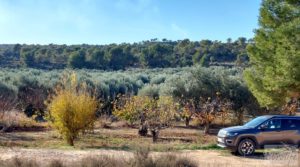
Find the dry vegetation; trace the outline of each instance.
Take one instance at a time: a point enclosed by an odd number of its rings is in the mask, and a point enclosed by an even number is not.
[[[251,157],[243,157],[233,156],[225,150],[216,150],[215,139],[215,135],[204,135],[201,130],[194,127],[194,122],[192,122],[189,128],[185,127],[182,121],[182,126],[178,126],[162,130],[157,143],[153,143],[150,133],[146,138],[139,136],[135,127],[131,127],[126,123],[122,121],[112,122],[106,118],[102,118],[97,121],[94,131],[78,138],[75,143],[75,147],[67,146],[58,133],[50,129],[39,131],[33,129],[26,131],[19,130],[12,133],[1,133],[0,140],[0,159],[5,160],[0,162],[0,166],[19,167],[33,167],[37,166],[54,167],[61,166],[65,167],[70,166],[86,167],[103,166],[120,166],[124,167],[151,166],[168,167],[178,166],[182,163],[189,164],[192,166],[216,167],[214,166],[235,167],[274,167],[297,167],[298,154],[294,149],[280,150],[268,150],[264,153],[260,152]],[[42,126],[47,127],[45,122]]]
[[[21,131],[30,131],[35,130],[33,131],[38,131],[42,130],[47,129],[47,123],[37,122],[32,118],[28,118],[24,113],[16,111],[17,110],[14,110],[7,112],[1,117],[0,122],[0,132],[4,132]],[[4,127],[1,128],[1,125],[2,126]]]
[[[247,109],[241,114],[243,118],[239,119],[234,111],[239,111],[243,105],[236,105],[232,103],[241,104],[248,103],[247,99],[236,103],[239,99],[231,99],[227,91],[227,86],[233,87],[243,84],[238,82],[233,84],[234,78],[224,82],[222,94],[204,83],[216,80],[221,82],[214,85],[219,85],[223,80],[221,76],[213,75],[203,69],[194,69],[193,76],[195,82],[204,84],[194,87],[187,84],[183,79],[182,85],[172,85],[180,75],[175,76],[160,87],[161,93],[156,94],[155,90],[158,86],[148,85],[149,90],[144,89],[138,92],[125,91],[122,96],[116,94],[127,87],[115,87],[115,90],[107,89],[114,97],[97,96],[104,91],[88,84],[89,80],[78,81],[74,74],[73,81],[71,76],[68,81],[76,83],[70,89],[66,89],[68,84],[61,82],[58,86],[59,90],[49,89],[49,98],[37,96],[44,91],[33,91],[35,89],[25,86],[24,91],[22,86],[18,87],[19,92],[10,98],[18,97],[17,103],[9,103],[3,100],[2,106],[10,106],[0,116],[0,125],[5,127],[0,136],[0,149],[4,151],[0,155],[6,155],[12,148],[12,156],[1,162],[0,166],[22,167],[47,166],[84,166],[88,167],[99,166],[166,167],[213,166],[243,166],[248,163],[254,166],[268,165],[269,160],[282,158],[284,155],[273,155],[253,157],[253,159],[245,160],[243,158],[230,156],[227,152],[217,147],[215,135],[222,126],[228,126],[244,120]],[[163,87],[172,89],[163,97]],[[84,157],[77,151],[89,152],[94,151]],[[141,126],[146,128],[148,133],[140,134]],[[68,157],[58,152],[67,151],[73,158]],[[47,159],[47,164],[41,159],[42,152]],[[23,148],[29,149],[17,155],[18,150]],[[150,148],[145,151],[136,151],[142,147]],[[110,150],[116,150],[112,156],[107,155]],[[118,156],[122,150],[126,158]],[[205,98],[198,97],[200,93],[205,94]],[[265,161],[257,161],[262,158],[270,158]],[[294,165],[291,160],[286,166]],[[57,155],[66,159],[56,159]],[[202,85],[207,87],[203,93]],[[214,151],[197,152],[210,149]],[[126,97],[130,100],[124,100],[120,97]],[[295,156],[289,155],[285,160]],[[102,151],[101,155],[93,154]],[[109,85],[116,81],[109,81]],[[63,139],[67,139],[68,146]],[[199,90],[194,93],[190,90]],[[185,78],[190,80],[190,75]],[[35,88],[40,90],[40,85]],[[187,86],[192,87],[183,90]],[[127,84],[128,90],[131,86]],[[241,90],[245,89],[241,85]],[[193,93],[193,97],[188,96]],[[210,99],[210,95],[215,96]],[[164,152],[172,152],[167,154]],[[206,159],[214,159],[209,161]],[[215,160],[222,160],[221,162]]]
[[[197,129],[181,127],[165,129],[161,131],[160,137],[156,143],[153,143],[150,135],[143,137],[139,136],[137,132],[137,128],[126,127],[126,124],[122,122],[106,122],[106,128],[99,127],[104,125],[99,120],[94,131],[79,137],[76,141],[74,147],[67,146],[56,131],[49,130],[45,131],[16,131],[12,133],[3,133],[0,137],[0,145],[4,147],[15,147],[38,148],[51,148],[74,149],[97,149],[102,148],[107,149],[130,150],[135,150],[139,146],[149,146],[151,150],[158,151],[193,149],[217,149],[214,135],[205,135]]]
[[[99,103],[94,96],[90,95],[86,84],[78,84],[77,77],[75,73],[69,75],[69,79],[67,75],[66,80],[62,80],[62,83],[57,87],[52,95],[48,99],[48,111],[49,119],[51,124],[61,135],[66,140],[69,145],[74,146],[74,140],[78,137],[80,133],[84,133],[89,130],[92,130],[94,126],[94,122],[96,121],[96,112],[98,104]]]
[[[283,150],[266,154],[259,154],[246,158],[244,157],[230,156],[224,152],[199,150],[195,151],[167,152],[163,153],[159,152],[149,152],[149,149],[145,148],[138,148],[137,151],[132,152],[122,151],[103,150],[85,151],[66,151],[51,149],[49,150],[45,149],[41,150],[35,149],[24,149],[14,150],[14,156],[0,160],[0,166],[21,167],[33,167],[37,166],[46,167],[70,166],[79,167],[114,167],[112,166],[121,167],[197,167],[195,166],[204,167],[214,167],[218,166],[227,167],[298,167],[298,152],[289,150]],[[12,150],[6,150],[6,154],[11,154]],[[4,157],[2,152],[2,156],[0,159]]]
[[[47,161],[40,161],[32,159],[28,159],[19,157],[15,157],[7,161],[0,161],[0,166],[15,167],[36,167],[40,166],[45,167],[65,167],[69,166],[76,167],[196,167],[198,166],[196,162],[186,157],[181,157],[174,154],[165,154],[159,157],[151,155],[148,149],[140,149],[134,153],[132,157],[118,158],[115,156],[102,155],[100,156],[90,155],[75,161],[64,161],[61,159],[54,159]]]

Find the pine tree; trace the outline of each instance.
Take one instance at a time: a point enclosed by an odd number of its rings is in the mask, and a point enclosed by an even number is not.
[[[288,101],[292,99],[299,99],[300,95],[300,50],[299,52],[300,44],[300,0],[263,0],[260,10],[259,27],[255,32],[254,43],[249,45],[247,49],[250,59],[251,67],[245,71],[245,79],[250,89],[261,105],[267,107],[279,107],[284,105]]]

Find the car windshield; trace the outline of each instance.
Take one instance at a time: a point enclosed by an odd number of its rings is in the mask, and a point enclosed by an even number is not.
[[[269,119],[269,117],[264,116],[258,117],[250,121],[243,126],[251,127],[255,127],[259,125],[265,121]]]

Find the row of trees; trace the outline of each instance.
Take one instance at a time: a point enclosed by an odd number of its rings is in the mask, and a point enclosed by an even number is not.
[[[211,68],[197,67],[184,67],[186,68],[133,70],[108,72],[93,70],[76,70],[78,85],[84,85],[82,89],[89,93],[93,93],[92,99],[96,100],[98,104],[95,111],[96,116],[103,114],[114,114],[121,119],[124,119],[132,123],[141,122],[141,135],[145,129],[150,130],[156,140],[160,129],[170,126],[174,123],[174,120],[184,120],[188,123],[191,119],[198,119],[201,124],[205,125],[205,132],[208,132],[210,124],[214,121],[215,118],[228,111],[235,111],[236,113],[251,112],[257,105],[251,94],[245,86],[242,80],[242,70],[238,68],[210,67]],[[75,108],[70,104],[61,102],[72,99],[73,95],[64,96],[57,92],[57,85],[63,85],[60,80],[66,78],[63,70],[52,71],[48,71],[33,69],[2,69],[0,72],[1,94],[1,99],[0,108],[4,108],[4,104],[10,104],[11,108],[17,108],[26,112],[28,116],[36,115],[38,120],[43,119],[46,111],[54,110],[53,112],[63,111],[70,112],[69,110],[62,110],[61,107],[67,107],[81,110],[78,103],[74,104]],[[49,108],[44,103],[51,94],[59,95],[58,100],[49,99],[51,101],[56,102],[55,107]],[[67,140],[76,139],[72,134]],[[74,115],[63,115],[73,119]],[[74,96],[79,96],[77,91]],[[70,101],[79,101],[74,99]]]
[[[208,133],[209,128],[214,119],[219,116],[223,117],[232,108],[232,102],[228,99],[222,96],[220,92],[216,92],[214,97],[208,97],[204,94],[200,94],[197,96],[200,101],[196,101],[196,97],[189,99],[186,103],[171,96],[163,95],[157,96],[159,97],[149,95],[141,96],[132,95],[128,94],[120,95],[113,101],[113,114],[119,118],[127,121],[132,124],[139,122],[140,124],[139,134],[143,136],[147,135],[148,130],[150,131],[153,137],[153,142],[156,142],[161,129],[172,126],[175,122],[181,120],[185,114],[189,113],[191,118],[192,117],[199,120],[205,125],[205,133]],[[96,118],[97,109],[102,107],[102,103],[101,99],[97,98],[97,94],[94,88],[89,88],[86,82],[79,83],[78,76],[74,73],[63,77],[54,90],[47,99],[47,108],[48,118],[58,130],[70,145],[74,145],[74,141],[78,136],[80,134],[92,129]]]
[[[191,99],[185,103],[181,103],[183,102],[175,99],[170,96],[162,96],[155,98],[147,96],[136,96],[128,97],[124,96],[116,101],[114,107],[114,112],[113,114],[119,118],[129,121],[132,124],[138,122],[140,123],[139,134],[142,136],[146,136],[149,128],[153,138],[153,143],[157,140],[159,133],[161,129],[169,127],[173,125],[176,121],[188,118],[190,120],[193,116],[193,118],[198,120],[204,127],[204,132],[205,134],[209,133],[209,129],[211,124],[217,117],[225,118],[226,114],[231,110],[232,103],[228,101],[221,96],[219,92],[217,92],[217,97],[213,99],[211,97],[205,98],[200,96],[200,101],[195,101]]]
[[[99,99],[101,98],[103,102],[103,106],[99,113],[103,113],[112,114],[112,107],[111,103],[116,99],[118,94],[124,94],[154,97],[165,96],[171,96],[178,99],[194,99],[198,101],[200,95],[204,97],[214,97],[216,92],[221,92],[223,96],[237,103],[240,99],[247,99],[251,94],[242,82],[241,69],[237,68],[233,68],[229,69],[221,67],[212,67],[208,68],[194,67],[185,68],[163,69],[133,70],[114,72],[107,72],[91,70],[76,70],[79,82],[86,82],[90,88],[95,90]],[[62,77],[63,70],[48,71],[32,69],[2,69],[0,72],[0,82],[3,88],[9,90],[14,98],[17,98],[18,106],[19,110],[26,110],[30,116],[35,111],[45,111],[44,100]],[[248,103],[242,101],[239,105],[240,106]],[[7,97],[6,93],[2,95]]]
[[[206,40],[198,41],[191,41],[187,39],[176,41],[170,41],[165,39],[161,41],[155,39],[150,41],[145,41],[138,43],[129,44],[125,43],[121,44],[99,45],[56,45],[52,44],[48,45],[22,45],[18,44],[14,45],[0,45],[0,66],[5,67],[18,67],[22,66],[34,68],[51,69],[59,69],[67,67],[76,68],[103,69],[108,69],[113,70],[124,69],[132,67],[155,68],[175,67],[192,66],[190,65],[200,64],[204,66],[209,66],[210,64],[235,63],[239,65],[247,64],[248,58],[245,50],[246,46],[251,40],[242,37],[233,42],[230,38],[226,42]]]

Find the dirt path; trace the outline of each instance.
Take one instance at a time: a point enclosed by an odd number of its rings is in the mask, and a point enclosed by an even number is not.
[[[230,154],[223,151],[201,150],[191,151],[185,151],[177,152],[175,153],[181,156],[187,157],[195,161],[201,166],[212,167],[216,166],[221,167],[241,167],[245,166],[249,167],[274,166],[284,166],[286,167],[299,166],[295,164],[296,161],[294,157],[292,162],[284,162],[284,164],[279,164],[283,162],[276,160],[269,160],[265,157],[261,155],[257,155],[249,158],[234,156]],[[7,160],[17,156],[23,158],[34,159],[38,161],[46,161],[56,159],[61,159],[65,162],[70,162],[74,161],[90,156],[99,156],[104,155],[113,156],[119,158],[125,158],[125,159],[133,157],[133,152],[110,150],[70,150],[48,149],[31,149],[9,148],[0,148],[0,160]],[[153,152],[155,153],[150,154],[155,157],[166,153]]]

